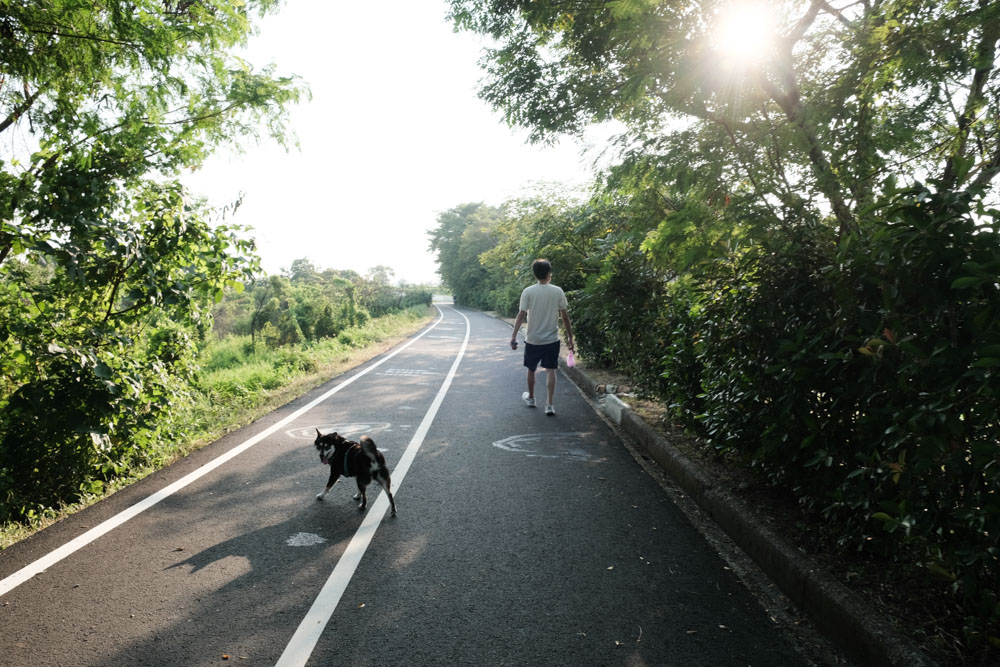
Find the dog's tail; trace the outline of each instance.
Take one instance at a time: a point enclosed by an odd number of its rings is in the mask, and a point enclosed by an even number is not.
[[[374,442],[370,437],[363,435],[360,439],[360,444],[363,451],[370,459],[373,463],[378,464],[379,462],[379,453]]]

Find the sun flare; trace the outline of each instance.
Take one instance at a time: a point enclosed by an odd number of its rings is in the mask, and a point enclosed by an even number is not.
[[[732,64],[744,66],[758,64],[766,60],[770,55],[775,43],[775,30],[774,19],[768,2],[738,1],[730,4],[717,16],[713,34],[713,41],[720,54]]]

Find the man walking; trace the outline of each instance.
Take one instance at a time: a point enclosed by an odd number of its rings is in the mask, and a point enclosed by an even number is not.
[[[517,346],[516,336],[522,324],[527,321],[523,364],[527,369],[527,392],[522,393],[522,398],[528,407],[535,407],[535,373],[539,362],[547,374],[547,400],[544,413],[549,416],[555,415],[553,403],[560,346],[558,331],[558,316],[562,319],[565,328],[568,350],[574,352],[573,338],[565,294],[561,288],[551,284],[552,273],[550,261],[538,259],[531,264],[537,283],[524,289],[520,297],[519,312],[515,321],[510,347],[515,350]]]

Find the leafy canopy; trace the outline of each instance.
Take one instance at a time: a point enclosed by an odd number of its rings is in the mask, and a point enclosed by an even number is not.
[[[482,64],[487,74],[480,95],[505,114],[508,123],[529,128],[533,141],[550,141],[562,133],[579,133],[589,124],[614,118],[627,124],[622,147],[627,156],[664,156],[675,184],[690,184],[695,177],[702,192],[727,195],[752,194],[755,208],[784,224],[811,216],[832,217],[841,233],[856,230],[862,213],[893,188],[883,185],[894,176],[931,180],[943,189],[970,187],[982,192],[991,188],[1000,165],[1000,82],[995,64],[1000,31],[1000,4],[988,0],[852,2],[759,0],[752,11],[771,19],[769,40],[754,40],[757,50],[733,57],[732,30],[722,28],[737,2],[714,0],[697,3],[681,0],[450,0],[455,26],[491,37],[495,45],[486,52]],[[698,168],[705,154],[711,155],[715,169]]]
[[[142,456],[143,449],[159,432],[172,405],[182,400],[195,342],[209,326],[208,305],[255,270],[256,260],[245,234],[185,192],[177,179],[183,169],[194,169],[221,143],[265,133],[283,142],[286,108],[307,92],[295,77],[277,77],[271,67],[258,72],[230,52],[254,33],[253,19],[277,8],[275,0],[0,1],[0,255],[0,518],[30,516],[32,503],[67,499],[114,474],[123,459]]]

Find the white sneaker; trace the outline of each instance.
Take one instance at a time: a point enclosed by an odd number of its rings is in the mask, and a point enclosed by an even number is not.
[[[546,405],[544,409],[545,415],[549,416],[553,416],[555,415],[555,411],[553,406],[551,405]]]
[[[532,408],[536,407],[534,398],[530,397],[528,392],[524,392],[522,395],[522,399],[528,407],[532,407]]]

